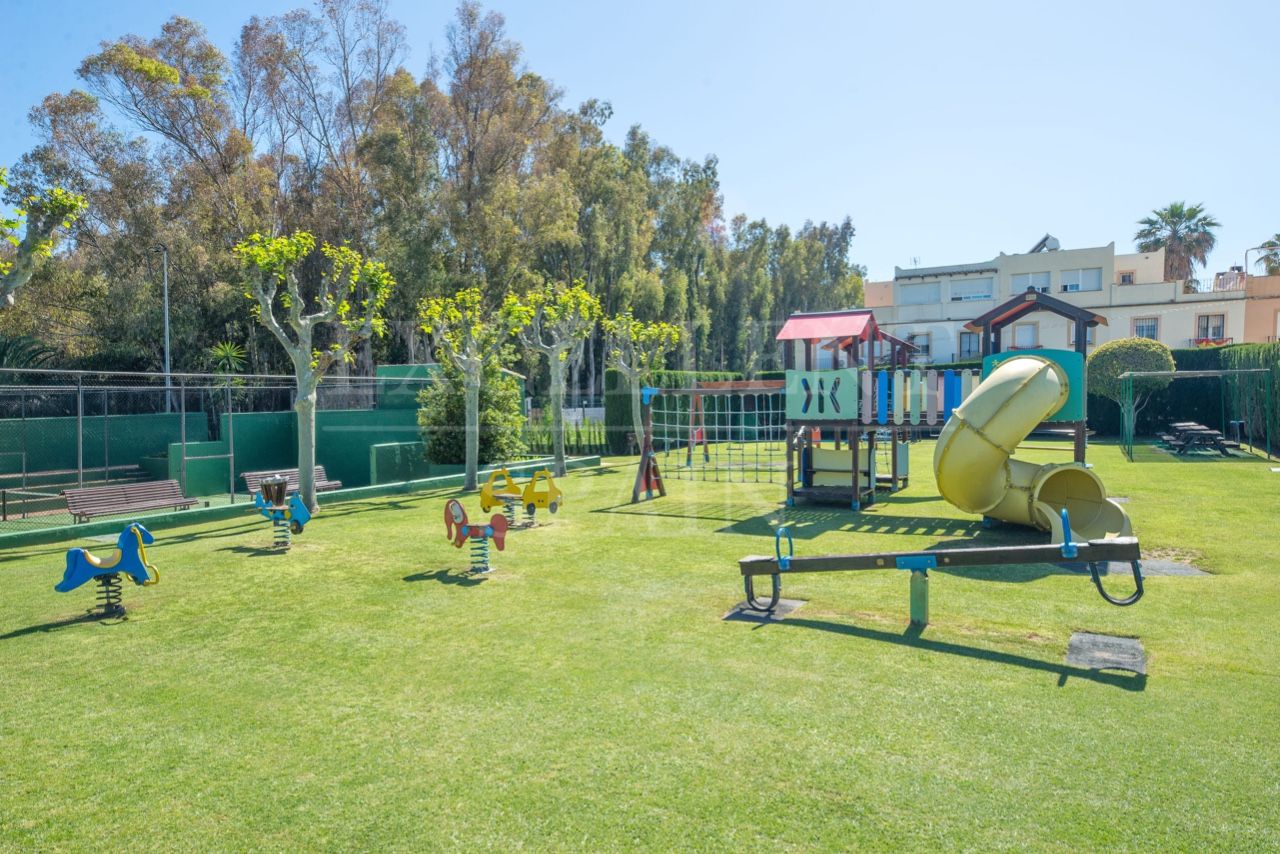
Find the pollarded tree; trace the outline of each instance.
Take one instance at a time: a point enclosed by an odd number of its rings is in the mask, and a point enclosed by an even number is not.
[[[587,291],[580,280],[570,287],[552,284],[531,291],[522,299],[513,294],[508,296],[504,304],[504,313],[519,322],[521,340],[527,348],[545,356],[548,360],[550,379],[550,400],[555,462],[554,475],[566,475],[565,461],[563,408],[570,353],[589,337],[602,313],[600,301]]]
[[[1106,342],[1089,354],[1087,361],[1087,384],[1089,392],[1114,400],[1120,406],[1125,433],[1131,436],[1136,425],[1137,415],[1149,400],[1151,395],[1169,385],[1171,377],[1132,378],[1132,395],[1131,406],[1125,406],[1124,381],[1119,377],[1126,372],[1170,372],[1177,369],[1169,347],[1160,342],[1145,338],[1125,338]]]
[[[10,216],[0,216],[0,241],[7,242],[15,248],[11,257],[0,256],[0,306],[13,304],[15,292],[29,281],[34,273],[38,259],[51,255],[56,242],[57,230],[70,228],[85,207],[85,199],[81,196],[55,186],[25,199],[22,206]],[[6,169],[0,167],[0,192],[8,187]],[[24,237],[18,238],[17,233],[25,218]]]
[[[521,324],[519,315],[506,310],[494,312],[486,309],[480,288],[468,288],[452,296],[424,300],[418,308],[422,330],[431,338],[434,351],[439,360],[456,368],[461,374],[465,392],[465,491],[477,489],[477,477],[479,442],[479,400],[484,367],[488,362],[500,358],[502,349],[513,334],[519,331]]]
[[[681,337],[680,328],[664,322],[644,322],[636,320],[629,311],[614,317],[603,320],[607,341],[608,363],[624,377],[629,385],[632,404],[633,427],[637,444],[642,446],[644,437],[641,395],[641,386],[650,380],[655,369],[662,366],[665,356],[679,344]]]
[[[385,332],[382,310],[395,284],[392,276],[381,262],[366,259],[349,247],[324,244],[318,249],[325,260],[310,298],[302,291],[301,270],[316,250],[315,237],[301,230],[289,236],[267,238],[255,233],[232,249],[248,271],[248,297],[256,301],[255,315],[283,346],[293,364],[297,389],[299,491],[304,502],[313,510],[317,507],[314,480],[315,454],[315,416],[318,385],[328,369],[339,361],[350,361],[358,343]],[[316,329],[330,325],[343,328],[347,334],[341,342],[319,351],[315,346]],[[310,304],[316,309],[307,313]]]

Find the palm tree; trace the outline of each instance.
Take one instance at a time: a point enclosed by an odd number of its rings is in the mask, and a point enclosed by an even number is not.
[[[1189,206],[1182,202],[1175,202],[1163,209],[1154,210],[1151,215],[1139,221],[1140,228],[1134,238],[1139,252],[1153,252],[1161,249],[1165,251],[1165,278],[1170,281],[1192,279],[1195,265],[1205,265],[1208,253],[1216,246],[1216,237],[1212,229],[1220,228],[1220,223],[1210,215],[1206,214],[1203,203]]]
[[[0,333],[0,367],[13,368],[36,368],[49,366],[57,356],[56,352],[36,339],[26,336],[7,336]]]
[[[1264,269],[1266,275],[1271,276],[1280,275],[1280,233],[1277,233],[1270,239],[1261,244],[1261,248],[1265,250],[1257,259],[1256,263]]]

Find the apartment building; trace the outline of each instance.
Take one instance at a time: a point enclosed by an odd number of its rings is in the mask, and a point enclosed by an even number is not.
[[[977,358],[981,350],[977,334],[963,329],[965,323],[1030,287],[1104,316],[1109,324],[1090,330],[1090,346],[1112,339],[1136,336],[1159,340],[1172,348],[1245,341],[1246,277],[1218,276],[1211,287],[1201,289],[1180,281],[1164,281],[1164,253],[1116,254],[1114,242],[1102,247],[1064,249],[1048,234],[1027,253],[999,255],[989,261],[910,269],[896,268],[892,281],[866,283],[866,306],[873,309],[881,329],[916,346],[921,362],[946,362]],[[1070,348],[1075,337],[1070,321],[1044,311],[1006,331],[1005,349]]]

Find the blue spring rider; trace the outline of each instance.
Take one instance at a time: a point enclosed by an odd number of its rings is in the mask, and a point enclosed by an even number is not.
[[[274,535],[273,545],[287,549],[291,544],[292,535],[302,533],[306,524],[311,520],[312,516],[306,505],[301,499],[299,493],[295,491],[290,493],[282,503],[276,504],[265,499],[261,492],[254,494],[254,502],[261,515],[272,522]]]
[[[136,585],[149,586],[159,582],[159,571],[147,561],[145,546],[154,543],[154,536],[138,522],[127,524],[117,540],[117,550],[111,557],[101,558],[82,548],[71,548],[66,555],[66,567],[63,578],[54,588],[57,592],[69,592],[91,580],[98,582],[98,605],[102,616],[123,615],[124,609],[121,603],[121,574],[126,574]]]

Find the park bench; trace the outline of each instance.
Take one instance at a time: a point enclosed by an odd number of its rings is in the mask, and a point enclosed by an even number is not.
[[[242,476],[251,495],[259,492],[261,481],[266,478],[276,476],[283,476],[288,480],[287,491],[299,491],[299,468],[244,472]],[[314,471],[316,491],[327,491],[341,489],[342,481],[329,479],[322,465],[316,465]]]
[[[199,500],[186,498],[177,480],[127,483],[63,490],[62,494],[66,500],[68,511],[77,522],[85,522],[96,516],[106,516],[143,510],[166,509],[182,510],[199,504]]]

